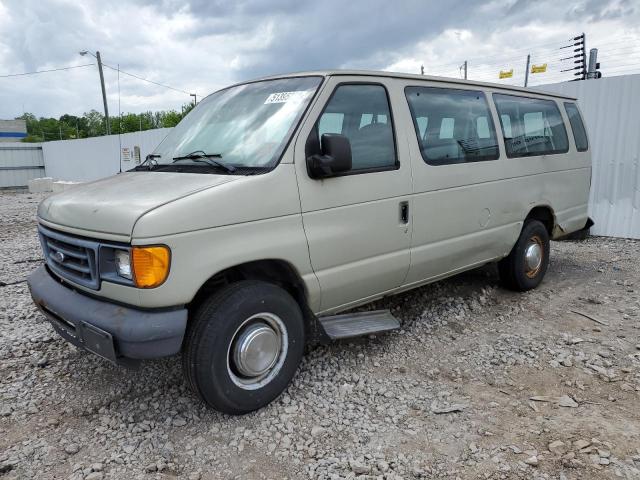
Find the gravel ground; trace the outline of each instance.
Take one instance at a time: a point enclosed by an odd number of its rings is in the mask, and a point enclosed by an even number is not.
[[[138,371],[115,367],[60,340],[31,302],[24,279],[42,260],[35,232],[35,210],[41,196],[0,192],[0,478],[138,479],[278,479],[399,478],[565,479],[640,478],[640,242],[596,237],[582,242],[553,242],[550,269],[538,290],[519,295],[499,288],[494,267],[487,267],[376,303],[375,308],[391,308],[404,325],[400,332],[314,348],[306,356],[294,382],[280,398],[261,411],[237,418],[207,410],[187,389],[181,375],[179,357],[147,362]]]

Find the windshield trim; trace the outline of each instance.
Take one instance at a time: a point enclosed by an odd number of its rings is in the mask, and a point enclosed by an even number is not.
[[[308,75],[285,75],[258,79],[237,83],[212,92],[201,100],[201,102],[212,95],[240,86],[277,80],[293,79],[298,78],[316,78],[320,80],[312,96],[308,101],[305,108],[300,114],[297,122],[293,125],[287,133],[286,141],[283,145],[276,161],[270,166],[261,166],[265,170],[260,174],[265,174],[270,172],[276,168],[281,162],[290,145],[293,138],[299,130],[301,125],[325,84],[328,76],[320,74],[310,74]],[[157,148],[164,142],[161,142],[152,152],[152,154],[157,153]]]

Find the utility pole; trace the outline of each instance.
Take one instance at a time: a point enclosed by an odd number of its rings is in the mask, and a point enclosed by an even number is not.
[[[528,82],[530,65],[530,54],[528,54],[527,57],[525,74],[524,87],[526,87],[528,86]]]
[[[100,53],[98,50],[96,53],[96,58],[97,60],[101,85],[105,115],[106,127],[106,131],[107,135],[111,135],[110,123],[106,93],[103,72],[103,68]]]
[[[424,75],[424,65],[421,65],[421,75]]]
[[[468,76],[468,62],[469,61],[465,60],[463,65],[464,73],[464,79],[467,80]]]
[[[98,67],[101,85],[101,89],[102,93],[104,109],[105,114],[106,130],[106,134],[108,135],[111,133],[110,124],[106,94],[103,72],[103,68],[100,53],[98,50],[95,55],[87,50],[78,52],[82,56],[89,54],[93,56],[97,59]]]

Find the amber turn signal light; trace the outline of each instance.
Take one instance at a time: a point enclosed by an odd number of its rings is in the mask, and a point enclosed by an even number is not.
[[[170,260],[170,251],[168,247],[164,246],[136,247],[134,246],[131,251],[132,255],[131,261],[132,265],[134,284],[139,288],[153,288],[163,284],[169,274]]]

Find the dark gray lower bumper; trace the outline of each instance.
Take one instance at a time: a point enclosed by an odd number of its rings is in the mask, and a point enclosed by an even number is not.
[[[180,351],[187,323],[187,310],[183,308],[172,310],[161,310],[149,311],[128,307],[89,297],[63,285],[53,278],[43,265],[29,275],[28,284],[33,300],[61,336],[73,344],[116,362],[122,359],[144,359],[168,356]]]

